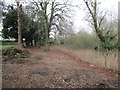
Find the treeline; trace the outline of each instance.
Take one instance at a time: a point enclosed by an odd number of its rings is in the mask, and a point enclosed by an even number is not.
[[[61,42],[64,42],[64,46],[65,44],[66,46],[78,49],[78,48],[81,49],[92,49],[102,51],[107,51],[105,50],[109,51],[114,50],[118,50],[119,46],[118,43],[118,39],[114,39],[113,42],[112,40],[110,44],[104,44],[104,47],[102,44],[100,40],[98,39],[96,34],[94,33],[89,33],[85,31],[80,31],[80,32],[73,36],[70,36],[66,38],[62,39],[61,38]]]
[[[71,5],[73,4],[67,1],[69,0],[65,0],[62,2],[58,2],[55,0],[51,2],[42,2],[38,0],[37,2],[35,1],[29,3],[25,6],[24,7],[20,4],[19,9],[20,7],[20,17],[21,29],[22,37],[21,39],[24,45],[27,46],[44,46],[49,47],[50,44],[55,41],[59,42],[63,44],[64,43],[69,45],[73,45],[74,47],[85,48],[92,48],[99,49],[107,51],[117,49],[119,48],[118,41],[117,20],[112,17],[108,14],[102,11],[103,12],[100,11],[99,2],[100,1],[91,0],[89,1],[83,0],[85,6],[87,10],[86,12],[86,16],[85,18],[88,22],[93,31],[92,34],[90,34],[86,32],[81,32],[77,34],[74,34],[72,15],[72,10],[74,6]],[[18,22],[17,12],[18,12],[16,7],[10,5],[6,5],[4,1],[3,6],[3,23],[2,36],[4,39],[8,39],[13,38],[19,41],[18,38]]]
[[[22,12],[21,12],[21,18],[22,22],[21,20],[22,23],[21,28],[22,26],[21,30],[22,28],[21,32],[22,30],[22,42],[25,42],[26,47],[27,46],[31,46],[35,45],[35,47],[38,40],[42,40],[42,42],[44,42],[45,38],[44,31],[41,31],[41,33],[36,32],[38,31],[38,29],[39,23],[32,20],[26,13]],[[4,19],[3,20],[3,26],[2,33],[2,37],[5,39],[13,38],[16,39],[17,42],[18,38],[18,34],[17,29],[18,31],[18,26],[17,19],[18,21],[17,16],[17,9],[12,6],[8,6],[7,8],[7,12],[3,12]],[[40,35],[40,39],[38,35],[38,33]],[[44,43],[40,43],[42,44],[40,45],[44,45]],[[22,7],[21,6],[21,11],[22,11]],[[34,40],[34,44],[33,42]]]
[[[34,1],[23,7],[20,3],[19,9],[20,7],[20,17],[21,31],[22,37],[21,39],[24,45],[27,46],[42,46],[46,45],[47,46],[53,42],[55,36],[50,37],[51,33],[50,35],[51,31],[52,33],[56,32],[57,34],[57,35],[65,31],[66,33],[65,29],[69,27],[69,28],[73,26],[70,24],[72,24],[70,19],[68,20],[69,16],[68,18],[69,15],[66,15],[66,11],[67,13],[69,9],[68,10],[69,4],[67,7],[68,1],[63,2],[59,3],[61,2],[52,1],[54,2],[36,2]],[[17,40],[18,40],[18,23],[17,8],[14,8],[16,7],[10,5],[6,5],[4,1],[3,15],[3,23],[2,36],[4,39],[8,39],[13,38]]]
[[[94,34],[95,32],[96,37],[99,41],[94,40],[98,43],[100,44],[96,46],[95,49],[99,49],[103,51],[108,51],[116,49],[120,48],[119,47],[118,40],[118,36],[117,23],[118,23],[117,19],[115,19],[112,15],[105,11],[100,11],[100,7],[99,6],[100,2],[95,0],[91,0],[89,1],[83,0],[84,4],[87,9],[86,14],[85,20],[86,18],[86,20],[89,24],[93,31]],[[91,38],[91,35],[87,34],[86,33],[86,37],[84,33],[83,35],[81,34],[79,35],[78,35],[74,37],[72,37],[75,41],[72,42],[75,42],[77,46],[77,43],[79,43],[79,45],[78,46],[83,47],[83,45],[81,45],[81,43],[85,45],[85,47],[89,47],[91,46],[91,42],[95,39],[92,39],[93,35]],[[88,28],[87,32],[89,30]],[[70,40],[72,41],[72,39]]]

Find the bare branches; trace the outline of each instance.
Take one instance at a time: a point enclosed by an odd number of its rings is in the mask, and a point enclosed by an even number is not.
[[[90,22],[93,27],[93,28],[95,31],[102,44],[102,47],[104,47],[104,45],[110,45],[110,43],[114,38],[115,40],[115,36],[117,35],[114,35],[110,32],[113,32],[111,30],[111,26],[104,26],[106,25],[104,24],[109,22],[105,22],[106,18],[106,13],[104,13],[104,14],[99,11],[98,10],[98,5],[101,4],[96,1],[98,0],[93,0],[95,1],[91,0],[87,1],[89,0],[83,0],[89,12],[88,13],[90,16],[88,20],[86,21],[90,21]],[[109,48],[108,46],[107,50]]]

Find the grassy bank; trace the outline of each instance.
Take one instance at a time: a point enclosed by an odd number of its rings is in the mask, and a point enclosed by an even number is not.
[[[118,53],[116,52],[110,52],[108,56],[107,56],[100,52],[96,51],[92,49],[78,49],[62,46],[56,46],[58,49],[67,53],[85,62],[87,62],[95,65],[100,67],[114,70],[118,71]],[[105,64],[106,61],[106,66]]]

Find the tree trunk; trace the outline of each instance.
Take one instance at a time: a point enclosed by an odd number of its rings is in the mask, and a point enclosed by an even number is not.
[[[33,40],[29,41],[31,42],[31,46],[33,46]]]
[[[21,22],[20,18],[21,20],[20,14],[21,10],[20,12],[19,2],[17,2],[17,8],[18,12],[17,10],[18,18],[18,48],[21,49],[22,49],[22,42],[21,37],[22,39],[21,32]]]
[[[34,40],[34,45],[37,46],[37,42],[38,41]]]
[[[45,47],[47,48],[45,48],[48,52],[50,49],[48,43],[49,38],[48,35],[48,30],[46,30],[46,43]]]
[[[30,46],[30,42],[26,37],[25,41],[26,47],[29,47]]]

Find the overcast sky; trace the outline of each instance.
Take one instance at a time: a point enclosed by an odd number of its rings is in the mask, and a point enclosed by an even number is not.
[[[86,23],[85,20],[83,20],[86,14],[84,10],[82,9],[82,5],[80,4],[84,4],[83,1],[84,0],[69,0],[73,2],[73,4],[75,4],[79,5],[80,8],[75,8],[74,17],[74,21],[73,19],[74,25],[74,30],[78,32],[79,30],[83,28],[88,29],[87,27],[88,27],[87,21]],[[97,0],[101,2],[100,8],[101,10],[105,10],[112,13],[115,18],[117,18],[118,7],[118,3],[120,0]],[[9,3],[13,3],[14,2],[15,4],[15,1],[13,0],[3,0]],[[30,0],[25,0],[27,2],[28,1]],[[25,1],[23,0],[21,0],[23,1]]]
[[[118,14],[118,3],[120,0],[97,0],[102,3],[100,5],[100,10],[102,10],[110,12],[112,15],[113,13],[114,18],[118,19],[117,18]],[[86,15],[85,11],[82,9],[76,9],[76,12],[74,17],[75,19],[74,18],[74,23],[76,30],[77,31],[78,31],[83,28],[88,29],[88,25],[86,21],[85,23],[85,20],[83,20]],[[76,0],[80,2],[80,5],[82,3],[83,4],[82,0]]]

